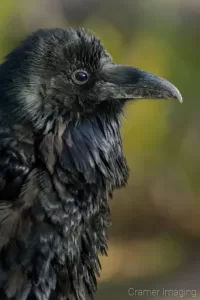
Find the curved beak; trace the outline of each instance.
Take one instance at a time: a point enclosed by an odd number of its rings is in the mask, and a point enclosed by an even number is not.
[[[184,101],[179,91],[173,84],[166,80],[150,73],[141,70],[136,68],[113,64],[110,64],[103,67],[103,77],[106,82],[107,88],[109,88],[111,94],[113,98],[118,99],[126,100],[137,99],[177,99],[181,103]]]

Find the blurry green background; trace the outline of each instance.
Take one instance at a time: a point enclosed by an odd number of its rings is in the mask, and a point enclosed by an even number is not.
[[[91,28],[102,40],[105,46],[116,62],[142,68],[172,81],[182,93],[184,100],[182,105],[175,101],[160,101],[146,100],[138,101],[127,106],[122,130],[124,149],[131,172],[128,186],[124,189],[116,192],[111,204],[113,225],[110,231],[109,248],[109,258],[102,258],[103,267],[97,300],[107,299],[112,300],[151,298],[151,290],[159,289],[157,299],[163,298],[163,290],[171,289],[170,299],[178,297],[175,290],[179,290],[179,297],[187,299],[200,298],[200,95],[200,0],[37,0],[33,1],[23,0],[0,0],[0,60],[30,32],[40,27],[55,27],[80,26]],[[142,289],[149,289],[149,292],[133,296],[128,294],[129,288]]]

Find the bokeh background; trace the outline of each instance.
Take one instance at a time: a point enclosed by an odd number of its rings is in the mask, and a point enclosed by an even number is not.
[[[146,100],[138,101],[127,106],[122,131],[125,152],[131,172],[129,182],[126,188],[115,193],[115,197],[111,202],[113,226],[110,231],[109,250],[109,257],[101,259],[103,268],[97,300],[148,299],[152,297],[159,299],[164,298],[174,299],[179,297],[187,299],[200,298],[200,94],[200,0],[37,0],[33,1],[23,0],[0,0],[0,60],[30,32],[40,27],[56,27],[81,26],[90,28],[102,39],[105,46],[112,55],[116,62],[138,67],[164,77],[173,82],[181,90],[184,100],[182,105],[175,101],[160,101]],[[153,292],[156,288],[158,290],[156,298]]]

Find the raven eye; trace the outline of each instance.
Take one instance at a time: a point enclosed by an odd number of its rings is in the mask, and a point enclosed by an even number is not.
[[[75,71],[73,75],[73,79],[75,83],[81,85],[81,84],[85,84],[88,80],[89,79],[89,75],[86,71],[78,70],[76,71]]]

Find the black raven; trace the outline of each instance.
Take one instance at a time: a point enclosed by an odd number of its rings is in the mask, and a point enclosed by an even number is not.
[[[114,64],[111,57],[102,45],[99,39],[82,29],[40,29],[27,38],[7,56],[0,68],[0,235],[0,300],[83,300],[94,296],[96,289],[96,278],[100,270],[99,254],[107,254],[107,230],[111,223],[108,202],[114,189],[125,185],[128,177],[128,168],[122,150],[122,143],[120,135],[120,119],[124,106],[129,100],[146,98],[161,99],[174,98],[182,101],[180,93],[171,83],[154,75],[135,68]]]

